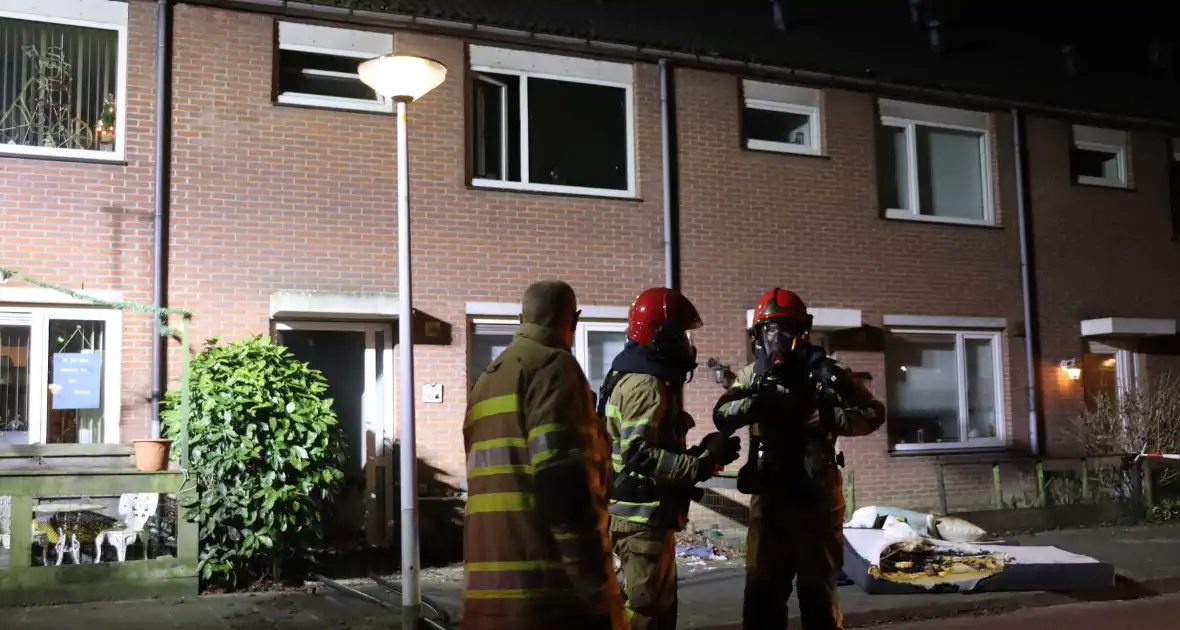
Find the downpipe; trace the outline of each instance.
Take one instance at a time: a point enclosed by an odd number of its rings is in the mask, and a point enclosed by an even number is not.
[[[171,137],[170,130],[171,116],[172,18],[173,8],[170,0],[157,0],[157,35],[155,97],[155,153],[153,229],[153,306],[158,309],[167,307],[167,282],[168,232],[170,208],[170,159]],[[167,352],[167,338],[160,334],[156,322],[152,322],[151,338],[151,438],[161,437],[160,408],[166,386]],[[163,324],[166,316],[158,315],[158,321]]]
[[[674,104],[674,90],[672,84],[672,72],[665,59],[659,59],[660,81],[660,105],[662,170],[665,282],[666,287],[679,290],[679,263],[677,219],[678,205],[676,163],[673,157],[675,149],[673,108]]]
[[[1026,163],[1027,150],[1022,111],[1014,107],[1011,111],[1014,140],[1021,281],[1022,289],[1026,367],[1029,443],[1031,454],[1042,455],[1042,443],[1039,427],[1039,400],[1038,393],[1039,372],[1037,368],[1037,358],[1039,354],[1039,345],[1037,336],[1035,294],[1032,273],[1033,252],[1030,238],[1031,218]]]

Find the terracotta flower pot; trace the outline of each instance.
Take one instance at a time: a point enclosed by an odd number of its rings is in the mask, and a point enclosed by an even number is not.
[[[167,470],[172,439],[138,439],[132,441],[137,469],[141,471],[162,471]]]

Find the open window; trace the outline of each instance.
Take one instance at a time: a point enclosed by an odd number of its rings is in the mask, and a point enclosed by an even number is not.
[[[822,155],[821,128],[821,92],[814,89],[748,80],[742,80],[743,101],[742,122],[745,147],[752,150],[809,155]]]
[[[1072,130],[1073,144],[1070,155],[1070,166],[1074,179],[1078,184],[1123,188],[1128,187],[1127,168],[1127,135],[1125,131],[1078,126],[1074,126]]]
[[[278,29],[276,102],[288,105],[387,113],[393,112],[393,102],[377,94],[359,79],[358,65],[365,60],[391,54],[393,50],[393,34],[344,29],[288,22],[278,22]]]
[[[477,187],[615,197],[636,196],[632,65],[472,45],[470,49],[472,113],[471,136],[472,186]]]

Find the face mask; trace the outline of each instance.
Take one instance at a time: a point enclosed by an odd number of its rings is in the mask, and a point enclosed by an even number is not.
[[[797,363],[805,354],[807,339],[806,331],[799,330],[779,322],[772,321],[765,324],[761,327],[760,335],[762,344],[772,368],[777,368]]]

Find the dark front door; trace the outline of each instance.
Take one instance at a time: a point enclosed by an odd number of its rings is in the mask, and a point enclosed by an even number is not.
[[[365,477],[363,452],[364,444],[364,409],[363,400],[366,384],[365,368],[367,339],[365,331],[300,329],[278,331],[279,342],[288,347],[297,359],[320,371],[326,379],[328,387],[326,397],[330,398],[341,427],[347,455],[344,465],[344,486],[342,495],[337,499],[334,522],[327,523],[329,538],[362,536],[365,522],[364,505]]]

